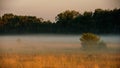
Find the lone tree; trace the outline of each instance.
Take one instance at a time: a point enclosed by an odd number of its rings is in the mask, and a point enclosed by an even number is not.
[[[101,42],[100,37],[95,34],[91,33],[83,33],[80,39],[82,48],[85,49],[99,49],[106,48],[106,44],[102,41]]]

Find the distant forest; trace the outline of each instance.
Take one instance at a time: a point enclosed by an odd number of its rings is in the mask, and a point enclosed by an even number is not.
[[[120,34],[120,9],[107,10],[99,9],[95,9],[95,11],[93,12],[86,11],[83,13],[82,14],[77,11],[73,10],[67,10],[58,14],[55,18],[55,22],[51,22],[50,20],[45,21],[43,18],[38,18],[35,16],[27,16],[15,15],[11,13],[4,14],[3,16],[0,16],[0,34],[37,34],[44,33],[61,34],[80,34],[86,32],[90,32],[100,34]]]

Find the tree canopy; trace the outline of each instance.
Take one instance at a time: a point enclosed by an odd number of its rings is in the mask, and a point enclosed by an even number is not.
[[[0,34],[24,34],[29,33],[27,34],[34,33],[51,33],[68,34],[78,34],[82,33],[89,32],[100,34],[109,34],[107,33],[115,34],[119,34],[120,32],[120,9],[106,10],[99,9],[95,9],[95,11],[93,12],[89,11],[85,11],[82,15],[80,12],[73,10],[67,10],[58,14],[55,18],[56,21],[55,22],[51,22],[50,20],[45,21],[43,18],[38,18],[35,16],[27,16],[15,15],[11,13],[3,14],[5,15],[0,16]]]
[[[79,16],[79,12],[72,10],[73,11],[67,10],[66,11],[61,13],[56,16],[56,20],[58,24],[59,23],[63,25],[65,25],[66,23],[66,25],[72,22],[72,20],[73,20],[77,17]]]

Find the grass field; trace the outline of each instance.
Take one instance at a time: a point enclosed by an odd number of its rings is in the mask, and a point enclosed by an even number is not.
[[[107,49],[99,50],[85,50],[81,49],[79,39],[77,39],[77,37],[72,36],[65,38],[61,36],[59,37],[54,37],[56,38],[49,36],[45,37],[39,36],[32,37],[30,36],[26,37],[22,36],[18,37],[14,36],[16,37],[7,36],[9,37],[0,37],[0,68],[120,68],[120,49],[119,42],[117,43],[107,43],[108,47]],[[21,41],[16,39],[19,39],[20,37]],[[107,40],[109,40],[108,38]],[[71,40],[68,40],[69,39]]]
[[[70,54],[65,53],[55,54],[56,53],[46,54],[11,54],[5,53],[7,54],[3,53],[5,54],[0,54],[0,68],[120,68],[120,54],[117,53],[115,54],[116,53],[112,54],[114,53],[106,54],[107,53],[101,54],[103,53],[97,54],[99,53],[93,54],[78,53],[74,54],[76,53],[68,53]]]

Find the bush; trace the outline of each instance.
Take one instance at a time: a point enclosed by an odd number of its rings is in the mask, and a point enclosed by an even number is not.
[[[84,33],[82,34],[80,39],[82,48],[87,49],[99,49],[106,48],[106,46],[105,42],[101,41],[100,42],[100,37],[95,34],[91,33]]]

